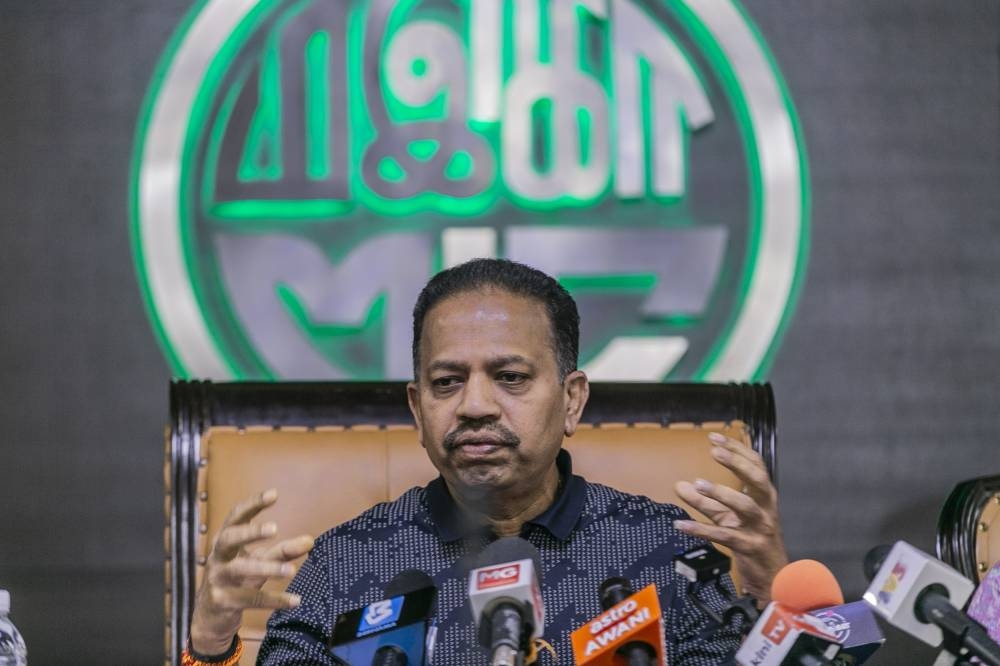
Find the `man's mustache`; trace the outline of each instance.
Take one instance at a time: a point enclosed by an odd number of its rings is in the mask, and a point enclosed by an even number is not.
[[[490,440],[497,440],[497,443],[504,446],[515,447],[519,446],[521,442],[520,438],[512,431],[503,425],[496,423],[485,424],[477,422],[471,422],[460,426],[445,436],[443,443],[445,450],[453,450],[459,446],[458,440],[467,434],[480,435],[485,433],[491,435]]]

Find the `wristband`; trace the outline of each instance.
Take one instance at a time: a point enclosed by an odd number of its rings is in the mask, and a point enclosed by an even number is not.
[[[201,655],[192,649],[189,642],[182,652],[181,657],[181,666],[237,666],[243,654],[243,645],[241,640],[238,635],[235,635],[229,649],[223,654],[212,656]]]

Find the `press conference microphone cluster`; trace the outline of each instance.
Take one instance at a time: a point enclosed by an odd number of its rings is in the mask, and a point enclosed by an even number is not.
[[[660,666],[665,663],[663,651],[664,633],[661,610],[655,585],[650,585],[635,593],[625,578],[614,577],[605,581],[599,588],[600,601],[603,612],[588,623],[572,632],[571,638],[576,666]]]
[[[807,613],[808,609],[843,604],[843,596],[837,583],[826,567],[811,560],[801,560],[787,565],[776,575],[772,588],[772,601],[765,609],[735,656],[738,666],[832,666],[841,648],[836,636],[825,622]]]
[[[544,615],[539,578],[540,574],[540,555],[535,547],[521,537],[504,537],[488,545],[479,556],[479,566],[469,573],[469,596],[474,620],[477,624],[480,643],[488,650],[492,666],[520,666],[534,662],[533,639],[541,636],[544,625]]]
[[[866,558],[866,573],[871,583],[863,598],[881,616],[896,627],[934,647],[943,646],[946,651],[957,657],[975,656],[987,665],[1000,666],[1000,647],[989,636],[984,627],[960,610],[972,593],[974,584],[959,572],[902,540],[891,547],[879,547],[870,551]]]
[[[419,570],[406,570],[392,579],[385,590],[386,598],[367,606],[340,614],[336,619],[333,631],[328,642],[330,653],[339,663],[356,666],[419,666],[429,662],[434,643],[434,633],[428,630],[428,621],[433,616],[437,590],[430,576]]]

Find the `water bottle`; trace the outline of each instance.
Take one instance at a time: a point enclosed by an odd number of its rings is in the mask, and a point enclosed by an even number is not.
[[[27,651],[25,643],[19,632],[9,618],[10,606],[10,593],[6,590],[0,590],[0,666],[27,666]]]

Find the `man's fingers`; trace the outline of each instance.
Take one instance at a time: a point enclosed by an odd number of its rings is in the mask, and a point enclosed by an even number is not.
[[[682,500],[714,522],[721,520],[729,510],[727,507],[715,500],[702,494],[694,484],[684,481],[680,481],[675,486],[675,491]]]
[[[692,488],[698,493],[712,500],[737,516],[741,525],[745,526],[759,524],[764,520],[763,510],[754,499],[742,492],[737,491],[724,485],[715,484],[703,479],[698,479],[692,484]]]
[[[237,587],[214,587],[210,593],[210,599],[213,606],[217,608],[232,611],[240,611],[252,608],[279,609],[289,609],[298,607],[301,602],[301,597],[296,594],[272,590]]]
[[[238,503],[230,512],[222,526],[245,524],[247,523],[263,510],[277,502],[278,494],[276,489],[271,488]]]
[[[712,454],[713,458],[735,474],[745,484],[747,493],[759,503],[769,507],[775,503],[775,492],[763,460],[758,453],[738,440],[734,440],[716,432],[712,432],[707,436],[713,445]]]
[[[217,581],[225,581],[236,584],[240,584],[248,578],[267,578],[282,577],[287,578],[295,575],[295,566],[289,563],[270,560],[264,560],[247,557],[239,557],[220,566],[213,572]]]
[[[678,530],[687,534],[728,547],[735,552],[742,552],[746,550],[748,545],[746,536],[738,529],[718,526],[718,525],[701,523],[691,520],[679,520],[674,523]]]
[[[223,527],[217,536],[213,554],[216,558],[225,561],[233,560],[243,546],[273,537],[277,532],[277,525],[272,522],[262,524],[232,525]]]
[[[286,539],[266,547],[255,553],[255,556],[262,559],[271,560],[288,561],[293,560],[309,552],[314,544],[314,537],[307,535],[301,535],[293,538]]]

